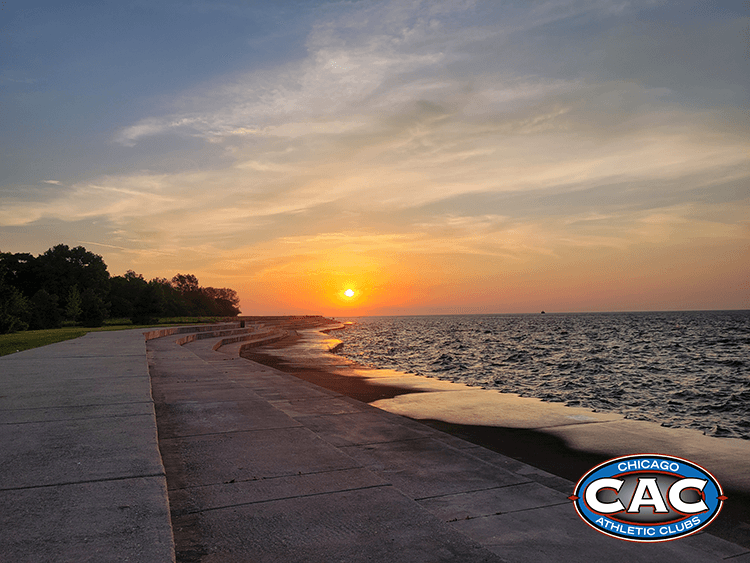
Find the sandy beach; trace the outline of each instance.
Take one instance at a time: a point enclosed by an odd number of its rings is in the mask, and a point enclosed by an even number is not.
[[[693,430],[666,428],[650,422],[628,420],[615,413],[601,413],[518,396],[390,370],[374,370],[328,351],[341,343],[335,337],[335,330],[320,328],[292,332],[289,337],[267,346],[245,350],[242,356],[294,375],[302,379],[397,414],[404,415],[461,438],[544,470],[562,478],[554,487],[571,494],[574,483],[593,466],[610,458],[633,453],[662,453],[682,457],[703,465],[718,478],[729,499],[708,532],[750,548],[750,440],[712,438]]]

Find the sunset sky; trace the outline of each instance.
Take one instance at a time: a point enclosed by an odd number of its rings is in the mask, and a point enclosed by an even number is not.
[[[743,1],[578,0],[314,1],[167,0],[67,1],[9,0],[0,3],[0,251],[41,253],[55,244],[82,245],[103,257],[113,276],[132,269],[148,278],[193,273],[203,285],[237,289],[244,315],[313,313],[335,315],[547,312],[750,308],[750,10]]]

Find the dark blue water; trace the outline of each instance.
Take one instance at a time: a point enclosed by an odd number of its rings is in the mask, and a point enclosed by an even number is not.
[[[334,334],[345,343],[340,354],[375,368],[387,368],[454,381],[595,410],[621,413],[628,418],[653,421],[667,426],[699,429],[710,436],[750,438],[750,311],[723,311],[715,312],[429,316],[352,318],[355,324]]]

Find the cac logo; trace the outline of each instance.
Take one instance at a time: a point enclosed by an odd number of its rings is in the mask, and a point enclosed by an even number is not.
[[[726,499],[718,482],[710,473],[698,465],[684,459],[656,454],[640,454],[616,458],[594,467],[577,483],[574,494],[570,497],[580,517],[588,524],[602,533],[624,540],[640,542],[654,542],[674,540],[697,532],[712,522],[720,512],[722,504]]]

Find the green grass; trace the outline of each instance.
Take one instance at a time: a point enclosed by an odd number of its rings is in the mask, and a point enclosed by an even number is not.
[[[74,327],[64,327],[57,329],[40,330],[30,331],[25,331],[8,334],[0,335],[0,356],[1,356],[70,339],[77,338],[86,334],[90,329]]]
[[[0,335],[0,356],[80,337],[90,332],[133,329],[153,327],[157,325],[133,325],[129,319],[111,319],[106,322],[104,327],[90,328],[70,326],[54,329],[24,331],[8,334]],[[181,317],[160,319],[158,326],[171,326],[198,323],[209,323],[218,322],[225,319],[210,317]]]

